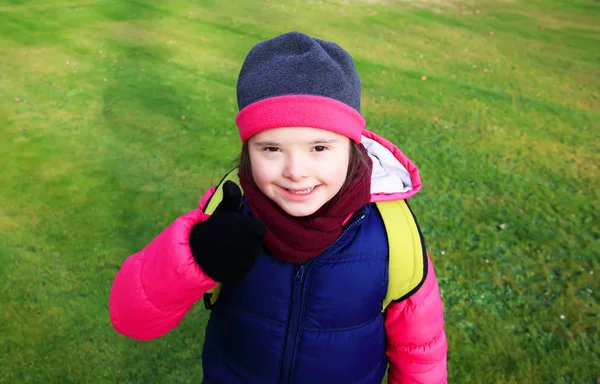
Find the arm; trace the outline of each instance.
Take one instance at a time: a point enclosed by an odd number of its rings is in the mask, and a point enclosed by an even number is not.
[[[142,250],[127,258],[114,280],[110,294],[109,307],[112,324],[119,333],[140,340],[149,340],[162,336],[177,326],[190,308],[208,290],[216,286],[216,282],[203,272],[194,259],[189,246],[189,236],[192,226],[207,219],[208,215],[197,209],[177,219]],[[203,206],[214,191],[214,187],[205,194],[199,205]]]
[[[448,346],[444,329],[443,307],[432,263],[429,259],[426,280],[420,289],[406,300],[389,304],[385,316],[386,340],[386,352],[390,364],[388,378],[388,384],[438,384],[447,383],[447,374],[446,363]]]

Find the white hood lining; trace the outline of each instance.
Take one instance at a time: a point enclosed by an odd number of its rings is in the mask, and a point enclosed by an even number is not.
[[[409,172],[392,153],[381,144],[376,141],[362,136],[362,143],[366,148],[373,163],[371,190],[371,194],[390,194],[410,191],[412,188],[412,180]]]

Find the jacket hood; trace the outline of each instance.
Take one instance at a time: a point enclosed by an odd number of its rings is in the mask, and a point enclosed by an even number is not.
[[[366,148],[373,163],[371,190],[371,202],[375,202],[407,199],[413,196],[420,190],[422,186],[417,167],[393,144],[389,141],[372,132],[364,130],[362,134],[362,143]]]

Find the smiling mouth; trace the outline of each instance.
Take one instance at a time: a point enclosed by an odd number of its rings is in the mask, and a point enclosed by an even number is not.
[[[301,195],[305,195],[310,193],[317,187],[315,186],[300,190],[295,190],[284,188],[287,192],[294,194]]]

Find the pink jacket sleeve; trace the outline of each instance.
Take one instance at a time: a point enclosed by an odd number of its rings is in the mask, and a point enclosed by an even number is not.
[[[437,282],[432,264],[428,257],[428,270],[426,280],[419,290],[407,299],[403,301],[390,304],[386,310],[385,326],[386,330],[386,351],[389,361],[388,384],[438,384],[447,383],[447,342],[444,327],[444,318],[443,307]]]
[[[202,271],[194,260],[188,242],[189,234],[193,225],[204,220],[208,217],[200,208],[178,218],[143,249],[126,259],[114,280],[110,294],[109,303],[110,318],[114,327],[119,333],[135,339],[148,340],[162,336],[177,326],[190,308],[208,290],[218,284]],[[201,208],[214,192],[214,186],[204,196],[200,202]]]

